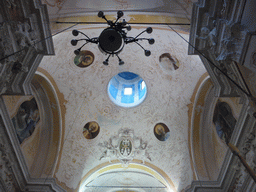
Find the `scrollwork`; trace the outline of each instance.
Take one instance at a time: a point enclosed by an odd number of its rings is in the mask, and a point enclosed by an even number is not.
[[[109,140],[99,144],[99,146],[100,146],[105,149],[99,159],[100,160],[104,159],[108,159],[110,163],[113,158],[117,158],[122,164],[124,167],[128,166],[129,162],[133,160],[134,158],[142,160],[143,164],[144,164],[146,160],[152,161],[151,160],[151,158],[147,150],[149,148],[147,142],[144,141],[140,138],[134,136],[133,130],[129,129],[121,129],[119,132],[118,136],[114,136],[109,139]],[[118,142],[115,141],[118,140]]]
[[[106,149],[104,150],[106,151],[104,151],[99,159],[99,160],[104,159],[109,159],[109,163],[111,163],[111,158],[116,156],[117,155],[117,151],[113,145],[112,144],[112,140],[110,137],[109,141],[104,141],[104,142],[99,144],[99,146],[100,146]]]

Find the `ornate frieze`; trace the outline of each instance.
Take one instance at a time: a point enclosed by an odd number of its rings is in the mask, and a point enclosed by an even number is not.
[[[249,93],[248,89],[244,82],[241,74],[237,65],[242,65],[244,56],[244,47],[246,46],[248,33],[246,27],[241,24],[241,17],[243,13],[243,6],[246,2],[244,0],[240,1],[218,0],[213,0],[209,1],[201,1],[195,4],[194,3],[192,23],[190,38],[190,44],[193,46],[189,46],[189,54],[195,54],[200,55],[215,85],[220,85],[220,91],[217,96],[225,96],[232,97],[240,95],[236,90],[240,89],[230,81],[230,79],[240,86],[246,93]]]
[[[0,49],[2,50],[0,54],[0,71],[1,75],[0,82],[0,94],[31,94],[31,90],[29,86],[31,79],[43,56],[44,55],[50,55],[54,54],[48,18],[46,11],[46,6],[43,6],[39,0],[35,1],[31,0],[27,1],[21,0],[15,1],[5,0],[0,2]]]
[[[243,99],[239,102],[243,103],[243,109],[238,119],[234,133],[230,142],[238,147],[243,156],[251,167],[255,170],[256,157],[255,120],[250,110],[254,109],[249,107],[248,100],[244,93],[249,94],[249,90],[244,81],[238,66],[242,65],[253,68],[253,53],[255,49],[255,45],[252,34],[248,32],[248,26],[244,25],[242,21],[243,16],[246,12],[245,8],[248,3],[253,2],[250,0],[247,1],[243,0],[212,0],[208,1],[204,0],[194,4],[191,27],[190,42],[192,46],[189,47],[189,54],[194,54],[201,55],[201,58],[214,84],[217,96],[223,97],[238,96]],[[200,182],[194,181],[188,191],[254,191],[251,184],[252,179],[247,172],[237,157],[228,152],[225,159],[218,177],[217,181],[210,181]],[[241,87],[239,89],[232,81]]]

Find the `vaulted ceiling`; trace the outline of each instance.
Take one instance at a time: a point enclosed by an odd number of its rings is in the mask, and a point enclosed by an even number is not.
[[[160,14],[169,13],[174,15],[177,17],[183,17],[190,18],[192,10],[192,4],[196,0],[142,0],[138,1],[134,0],[107,0],[103,1],[99,0],[73,0],[75,1],[69,0],[42,0],[43,3],[47,4],[50,18],[57,17],[65,17],[73,15],[82,15],[94,12],[98,12],[99,10],[106,11],[113,11],[120,10],[132,12],[147,12],[147,14],[154,14],[158,13]]]
[[[148,0],[139,1],[131,0],[109,0],[105,1],[95,0],[77,0],[73,1],[69,0],[42,0],[42,3],[45,3],[47,5],[49,17],[51,22],[51,29],[53,34],[72,25],[70,24],[56,24],[56,20],[58,22],[105,22],[102,19],[97,17],[98,10],[101,10],[107,13],[109,19],[114,19],[116,16],[116,11],[121,10],[125,12],[124,18],[127,22],[132,23],[174,23],[189,24],[192,12],[192,8],[193,2],[196,2],[196,0],[156,0],[158,1]],[[184,31],[189,32],[189,26],[185,25],[180,26],[175,27]]]
[[[152,25],[153,31],[152,35],[145,34],[144,37],[153,37],[156,41],[154,45],[142,43],[153,54],[149,57],[145,57],[143,50],[135,44],[126,45],[119,55],[126,64],[119,67],[117,57],[110,57],[109,66],[102,65],[102,61],[106,59],[105,55],[101,53],[96,45],[90,44],[86,45],[84,49],[92,52],[95,57],[93,64],[86,68],[80,68],[74,64],[74,48],[69,41],[74,38],[71,33],[72,29],[79,29],[90,37],[97,37],[106,26],[94,24],[95,25],[78,25],[53,37],[55,52],[55,56],[44,57],[38,69],[38,73],[55,82],[60,92],[64,96],[58,98],[61,105],[65,105],[65,112],[62,124],[63,143],[55,172],[55,177],[62,186],[68,190],[102,191],[102,187],[111,191],[110,185],[117,191],[123,189],[137,191],[180,191],[188,186],[192,181],[194,176],[193,167],[189,153],[189,122],[188,105],[192,104],[191,100],[197,84],[206,71],[197,56],[187,56],[188,44],[167,26],[157,25]],[[190,21],[192,1],[165,0],[151,1],[96,1],[79,1],[43,0],[47,5],[53,31],[57,31],[71,26],[70,24],[56,24],[55,21],[102,21],[96,16],[99,10],[105,11],[107,16],[114,19],[116,10],[123,10],[127,21],[144,23],[159,22],[187,23]],[[147,95],[145,101],[138,106],[130,108],[116,106],[110,99],[107,92],[108,83],[112,77],[123,71],[132,72],[141,76],[147,85]],[[133,154],[129,166],[124,165],[123,158],[118,155],[123,134],[128,134],[132,142]],[[83,128],[85,124],[94,121],[100,125],[100,133],[93,139],[86,139],[83,135]],[[170,129],[170,137],[165,141],[159,141],[154,134],[154,126],[158,123],[163,123]],[[170,54],[177,62],[178,69],[168,68],[164,62],[160,62],[160,56],[166,53]],[[150,25],[132,25],[132,29],[128,34],[133,37]],[[188,40],[188,35],[185,28],[180,30],[182,37]]]
[[[106,158],[100,159],[106,153],[111,153],[111,150],[118,151],[116,142],[120,139],[120,130],[126,128],[132,130],[132,140],[135,148],[135,143],[138,139],[147,146],[138,152],[144,154],[135,154],[132,162],[142,164],[141,160],[145,160],[145,165],[155,169],[164,179],[169,190],[178,191],[188,186],[193,179],[193,170],[190,162],[188,136],[188,106],[196,85],[202,75],[206,72],[198,56],[187,56],[187,43],[167,27],[154,27],[152,35],[156,40],[155,45],[142,44],[152,51],[151,57],[146,57],[142,49],[135,44],[127,45],[119,55],[126,64],[119,66],[117,57],[111,57],[107,67],[101,63],[107,57],[101,53],[96,45],[86,45],[84,49],[91,51],[95,56],[94,63],[86,68],[80,68],[74,64],[75,56],[70,41],[73,37],[70,30],[54,37],[55,56],[45,57],[39,67],[47,72],[49,76],[53,78],[64,97],[61,103],[65,104],[66,110],[63,133],[65,137],[61,156],[59,158],[59,165],[56,171],[56,178],[70,189],[77,189],[82,179],[87,178],[93,171],[113,163],[120,164],[120,157],[109,154],[105,155]],[[148,92],[145,101],[137,107],[127,108],[116,106],[110,99],[107,93],[108,83],[113,76],[122,71],[132,72],[141,76],[146,83]],[[84,124],[95,120],[100,125],[100,131],[96,138],[89,140],[82,135]],[[165,68],[159,63],[159,57],[164,53],[169,53],[178,60],[179,69],[171,71]],[[170,137],[165,141],[159,141],[154,134],[154,126],[160,122],[166,124],[170,131]],[[104,28],[87,26],[80,29],[89,36],[98,36]],[[145,27],[138,27],[129,32],[131,36],[137,34]],[[128,184],[132,186],[143,187],[144,182]],[[126,178],[132,178],[135,173],[127,171]],[[189,35],[183,35],[187,40]],[[141,148],[139,142],[137,149]]]

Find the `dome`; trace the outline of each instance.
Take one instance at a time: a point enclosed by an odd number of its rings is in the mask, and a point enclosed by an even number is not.
[[[134,73],[130,72],[121,72],[113,77],[110,81],[108,85],[108,94],[112,102],[113,102],[117,105],[123,107],[133,107],[138,105],[142,103],[144,100],[146,96],[147,92],[147,88],[144,80],[138,75]]]

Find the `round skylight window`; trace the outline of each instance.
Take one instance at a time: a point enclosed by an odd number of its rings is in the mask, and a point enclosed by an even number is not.
[[[147,88],[144,80],[138,75],[134,73],[130,72],[121,72],[113,77],[110,81],[108,85],[108,94],[111,100],[117,105],[123,107],[133,107],[138,105],[143,102],[146,96],[147,92]]]

